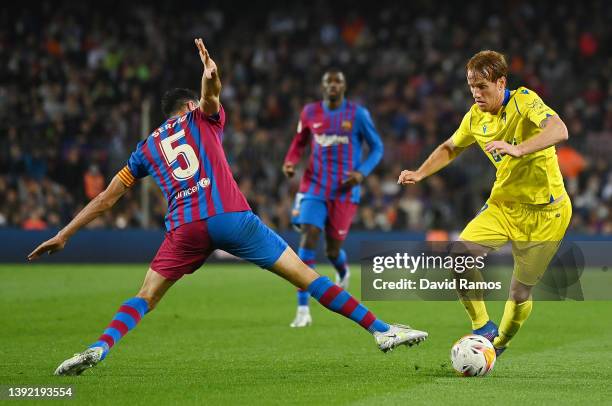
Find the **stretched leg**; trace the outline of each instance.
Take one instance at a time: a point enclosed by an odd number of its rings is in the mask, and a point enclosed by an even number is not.
[[[326,233],[326,255],[327,257],[334,267],[336,271],[336,284],[347,290],[348,288],[350,273],[346,252],[341,248],[344,241],[336,239],[330,235]]]
[[[55,371],[55,375],[79,375],[86,369],[92,367],[105,358],[112,347],[131,330],[136,327],[142,318],[155,307],[167,291],[176,281],[167,279],[149,268],[140,291],[136,296],[125,301],[118,309],[110,323],[95,343],[89,346],[87,350],[63,362]]]
[[[250,211],[217,215],[207,220],[212,238],[218,247],[271,271],[287,280],[298,288],[307,291],[324,306],[333,311],[341,314],[357,323],[374,335],[380,349],[386,351],[402,344],[411,345],[422,341],[427,337],[427,333],[399,325],[389,325],[378,319],[364,306],[343,289],[332,283],[329,278],[322,276],[305,264],[291,248],[273,231],[262,223],[260,219]]]
[[[352,320],[374,335],[381,350],[387,351],[401,344],[411,345],[426,339],[428,334],[405,326],[397,325],[390,325],[379,319],[369,310],[346,291],[333,283],[328,277],[320,275],[304,264],[291,248],[287,247],[275,263],[268,269],[287,280],[298,288],[306,290],[325,307]]]
[[[167,233],[146,275],[142,286],[136,296],[125,301],[120,307],[110,323],[99,338],[85,351],[63,362],[54,373],[58,375],[78,375],[88,368],[92,367],[105,358],[109,351],[124,335],[138,324],[145,314],[154,309],[157,304],[172,285],[184,275],[195,272],[205,261],[214,249],[212,245],[205,220],[187,223]]]
[[[88,348],[101,347],[103,351],[102,359],[104,359],[112,347],[129,331],[135,327],[146,313],[152,311],[167,291],[176,281],[168,279],[149,268],[142,286],[136,296],[123,303],[113,318],[109,325],[95,343]]]

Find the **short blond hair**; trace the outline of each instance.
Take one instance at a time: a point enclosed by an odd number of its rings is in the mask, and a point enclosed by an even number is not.
[[[466,64],[466,72],[472,72],[476,75],[492,82],[496,81],[502,77],[507,77],[508,66],[504,55],[498,52],[490,50],[483,50],[474,55]]]

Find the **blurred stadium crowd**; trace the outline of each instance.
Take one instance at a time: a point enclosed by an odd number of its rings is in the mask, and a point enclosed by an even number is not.
[[[90,199],[101,191],[120,168],[143,135],[141,128],[143,103],[151,102],[151,122],[146,126],[150,131],[163,120],[158,104],[162,93],[170,87],[199,88],[201,67],[192,38],[202,36],[221,70],[223,85],[222,101],[229,116],[223,141],[236,178],[254,210],[269,224],[282,231],[289,228],[289,214],[298,181],[285,181],[280,169],[304,103],[320,98],[320,77],[326,67],[337,66],[346,72],[349,98],[367,106],[385,143],[385,156],[376,171],[368,178],[354,229],[385,230],[459,229],[476,213],[488,195],[494,175],[492,166],[479,150],[471,148],[456,163],[416,187],[401,188],[395,183],[401,168],[416,168],[436,145],[451,135],[472,102],[463,72],[466,60],[478,49],[496,49],[506,54],[510,67],[510,88],[524,85],[536,91],[566,121],[571,139],[557,150],[574,208],[573,232],[612,233],[612,50],[611,33],[612,9],[605,0],[567,3],[514,1],[494,3],[375,2],[362,4],[317,1],[301,6],[272,1],[269,6],[228,2],[198,3],[182,2],[180,7],[134,3],[43,2],[30,9],[13,4],[3,11],[0,32],[0,140],[0,226],[33,229],[62,226]],[[145,225],[139,184],[107,215],[94,222],[91,227],[162,227],[166,203],[155,187],[149,189],[151,222]]]

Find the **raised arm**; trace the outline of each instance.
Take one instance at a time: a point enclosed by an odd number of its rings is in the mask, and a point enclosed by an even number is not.
[[[207,51],[201,38],[197,38],[195,41],[204,69],[201,84],[201,91],[200,110],[207,116],[213,115],[218,113],[220,109],[220,100],[221,84],[216,64]]]
[[[403,170],[398,179],[398,184],[408,185],[418,182],[445,167],[457,157],[467,147],[457,147],[451,137],[435,149],[417,171]]]
[[[67,226],[62,229],[52,238],[39,245],[37,248],[28,255],[28,260],[33,260],[48,252],[50,254],[59,251],[63,249],[68,239],[73,235],[81,228],[114,206],[118,199],[125,194],[128,188],[120,178],[120,174],[118,174],[112,180],[106,189],[88,203]]]

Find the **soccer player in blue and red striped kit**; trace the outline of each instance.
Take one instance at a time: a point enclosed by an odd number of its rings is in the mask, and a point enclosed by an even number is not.
[[[321,231],[325,230],[325,249],[327,257],[336,270],[336,284],[348,290],[349,274],[347,255],[341,246],[346,238],[360,199],[360,184],[379,162],[383,155],[383,144],[367,109],[345,99],[346,83],[344,74],[336,69],[328,69],[322,77],[323,100],[308,104],[303,109],[300,115],[297,131],[285,158],[283,171],[288,178],[294,177],[295,166],[300,160],[306,146],[310,145],[310,158],[301,181],[292,214],[292,222],[302,232],[298,256],[311,268],[315,269],[315,253]],[[297,296],[298,305],[296,315],[290,327],[306,327],[312,323],[308,302],[310,296],[308,290],[298,289]],[[366,158],[362,158],[362,146],[368,144],[369,152]]]
[[[175,89],[168,92],[162,101],[162,108],[168,119],[136,147],[125,166],[113,179],[106,190],[95,198],[64,228],[54,237],[38,246],[27,258],[33,260],[45,253],[52,253],[63,249],[69,238],[82,227],[112,207],[121,196],[140,178],[151,175],[167,199],[166,236],[150,266],[140,291],[122,304],[110,323],[95,342],[84,351],[63,362],[55,371],[55,375],[77,375],[102,361],[112,348],[153,309],[172,285],[183,276],[197,270],[215,249],[222,249],[279,275],[299,288],[306,290],[324,306],[351,319],[374,335],[378,347],[385,352],[401,344],[412,345],[427,338],[427,333],[396,324],[390,325],[377,318],[365,307],[344,290],[303,263],[291,248],[253,213],[234,180],[222,147],[222,135],[225,122],[225,113],[219,99],[221,84],[216,65],[208,53],[201,39],[195,39],[204,68],[200,96],[187,89]]]

